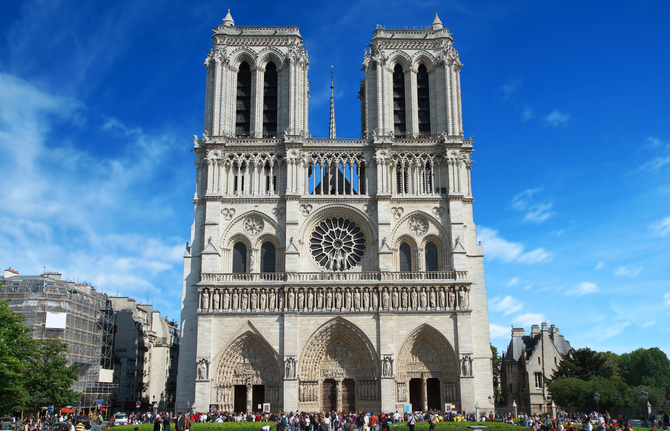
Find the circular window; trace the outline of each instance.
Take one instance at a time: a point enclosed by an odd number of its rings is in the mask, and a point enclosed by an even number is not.
[[[360,263],[366,250],[365,237],[359,226],[354,222],[342,217],[333,217],[325,220],[318,224],[311,235],[310,246],[312,256],[317,263],[322,267],[329,270],[340,271],[351,269]]]

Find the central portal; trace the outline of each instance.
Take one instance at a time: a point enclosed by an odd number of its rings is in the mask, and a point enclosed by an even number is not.
[[[355,383],[353,379],[344,379],[342,382],[342,411],[347,412],[356,412],[355,403]]]
[[[326,412],[330,412],[337,411],[337,387],[335,379],[326,379],[323,383],[323,406],[322,411]]]

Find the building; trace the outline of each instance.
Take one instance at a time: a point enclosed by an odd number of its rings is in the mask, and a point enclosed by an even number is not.
[[[78,366],[78,380],[73,383],[72,389],[83,394],[81,400],[76,407],[84,409],[98,407],[98,400],[102,406],[108,407],[113,386],[112,373],[113,317],[111,305],[108,297],[91,286],[61,279],[61,273],[50,272],[37,276],[20,276],[17,271],[10,268],[4,271],[4,275],[0,282],[1,288],[0,297],[8,303],[12,311],[23,315],[25,325],[33,330],[32,335],[36,340],[59,339],[68,345],[67,361]]]
[[[550,378],[562,359],[562,355],[567,355],[571,348],[570,344],[554,325],[548,326],[544,321],[541,326],[532,325],[530,334],[526,336],[523,328],[512,328],[512,338],[501,364],[501,387],[507,406],[511,407],[515,404],[519,413],[524,412],[532,414],[537,413],[551,413],[552,405],[551,397],[547,390],[546,377]]]
[[[135,410],[138,400],[142,410],[151,409],[164,410],[173,409],[176,392],[176,382],[179,347],[179,335],[176,323],[160,316],[160,312],[154,310],[152,305],[136,304],[135,300],[127,297],[110,297],[115,315],[114,366],[114,381],[119,385],[112,391],[112,399],[115,410]]]
[[[312,139],[308,130],[308,56],[298,27],[238,27],[229,12],[213,33],[214,46],[206,59],[206,105],[203,138],[193,141],[196,165],[195,216],[184,259],[180,352],[176,410],[205,411],[212,408],[230,411],[259,410],[266,402],[272,411],[402,411],[408,403],[415,409],[453,407],[470,413],[493,411],[492,367],[482,249],[477,240],[470,176],[472,140],[464,138],[461,119],[460,62],[450,31],[436,17],[431,25],[417,29],[393,30],[378,25],[363,61],[365,78],[361,85],[362,139],[336,139],[332,100],[330,136],[326,139]]]

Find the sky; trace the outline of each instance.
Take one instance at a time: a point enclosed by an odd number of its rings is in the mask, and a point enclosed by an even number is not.
[[[3,0],[0,4],[0,264],[27,276],[55,270],[70,280],[89,283],[111,295],[130,296],[143,303],[151,303],[169,319],[179,320],[184,248],[192,225],[195,178],[193,134],[202,135],[205,91],[205,58],[211,46],[211,33],[230,9],[237,26],[299,26],[310,57],[310,132],[315,138],[328,136],[330,69],[334,70],[338,138],[360,138],[360,106],[357,97],[364,51],[377,24],[389,27],[428,26],[437,11],[444,25],[452,31],[460,56],[464,131],[474,137],[473,171],[474,217],[485,254],[486,278],[492,344],[505,351],[512,328],[545,322],[556,325],[573,347],[623,353],[656,346],[670,354],[670,207],[670,30],[670,3],[662,1],[451,0],[438,1],[359,0],[295,2],[147,1]]]

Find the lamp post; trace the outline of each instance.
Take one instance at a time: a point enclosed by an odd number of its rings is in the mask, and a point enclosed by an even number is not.
[[[32,398],[34,403],[34,417],[36,421],[37,419],[37,408],[39,403],[41,399],[41,396],[37,393],[35,394],[34,394]]]
[[[640,391],[639,393],[639,397],[643,404],[644,416],[643,415],[644,419],[643,427],[648,427],[647,414],[647,402],[649,397],[648,392],[644,391]]]
[[[593,396],[594,399],[597,405],[597,412],[599,416],[599,402],[601,398],[601,395],[597,392],[595,392]]]

